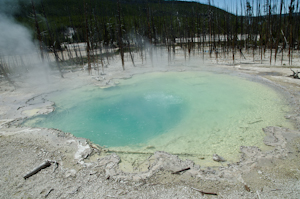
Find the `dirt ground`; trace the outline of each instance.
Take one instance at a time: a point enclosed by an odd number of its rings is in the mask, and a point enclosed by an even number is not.
[[[2,79],[0,83],[0,173],[0,198],[259,198],[300,198],[300,158],[299,110],[300,98],[300,80],[288,76],[292,74],[290,68],[297,70],[300,64],[299,59],[295,53],[294,65],[288,67],[286,59],[283,66],[279,61],[270,65],[266,56],[262,61],[257,56],[254,61],[250,53],[245,58],[240,58],[234,63],[227,57],[219,55],[219,60],[206,58],[204,63],[200,55],[186,60],[182,55],[177,55],[172,63],[159,61],[159,57],[151,63],[142,63],[142,60],[136,60],[136,68],[131,65],[129,57],[126,63],[126,70],[122,72],[120,60],[113,60],[105,70],[105,75],[100,75],[94,70],[91,76],[84,70],[71,70],[65,71],[65,78],[61,79],[58,74],[51,74],[47,76],[47,81],[26,81],[26,77],[15,78],[16,84],[20,86],[15,89]],[[271,84],[284,94],[294,111],[285,117],[295,122],[295,130],[288,129],[281,127],[267,127],[263,129],[266,135],[264,142],[267,146],[272,146],[273,150],[264,152],[254,146],[240,146],[241,156],[239,163],[222,162],[219,167],[202,167],[189,160],[180,159],[176,156],[164,152],[158,151],[151,155],[144,164],[145,171],[132,173],[124,171],[119,168],[120,158],[117,154],[112,154],[82,138],[77,138],[70,134],[62,132],[56,129],[31,128],[20,125],[24,118],[40,114],[46,114],[54,110],[53,103],[47,100],[47,93],[58,90],[67,90],[90,84],[94,84],[101,87],[112,86],[118,83],[118,78],[130,78],[134,74],[158,71],[204,70],[221,71],[225,73],[238,73],[261,79],[261,81]],[[45,168],[25,180],[24,176],[47,160],[51,160],[51,166]],[[189,168],[185,171],[174,173],[174,172]],[[193,67],[200,65],[205,67]]]

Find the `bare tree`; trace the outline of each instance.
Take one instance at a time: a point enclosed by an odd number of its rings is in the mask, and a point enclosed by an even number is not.
[[[44,7],[43,1],[41,1],[41,4],[43,13],[46,23],[49,34],[52,42],[54,42],[54,39],[53,32],[52,32],[48,22]],[[59,62],[59,58],[56,50],[55,45],[53,45],[53,52],[55,57],[56,63],[60,73],[61,77],[64,78],[61,68],[61,66]]]
[[[85,1],[85,0],[84,1],[84,10],[85,24],[86,40],[86,45],[87,43],[86,50],[87,54],[88,66],[88,71],[90,75],[91,73],[91,67],[90,52],[90,33],[88,20],[88,16],[87,5]]]
[[[121,0],[118,0],[117,4],[118,14],[117,19],[118,17],[118,34],[119,48],[121,57],[122,65],[123,70],[125,70],[124,57],[123,41],[122,32],[121,14],[120,1]]]

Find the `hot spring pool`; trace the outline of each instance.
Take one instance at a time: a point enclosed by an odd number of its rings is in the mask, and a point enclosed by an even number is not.
[[[28,120],[25,124],[30,126],[39,127],[56,128],[73,134],[78,137],[84,137],[99,145],[108,147],[112,151],[120,151],[128,153],[151,153],[157,151],[164,151],[174,154],[181,154],[188,157],[196,162],[211,156],[216,153],[231,161],[238,160],[239,146],[257,146],[263,149],[267,147],[263,143],[264,133],[261,128],[273,125],[292,128],[292,124],[283,117],[289,111],[289,107],[279,93],[267,86],[256,82],[250,81],[240,77],[206,72],[169,72],[165,73],[152,73],[137,75],[130,79],[124,80],[119,80],[120,84],[115,87],[103,89],[92,86],[88,86],[78,89],[57,93],[48,99],[56,103],[56,110],[49,115],[36,117]]]

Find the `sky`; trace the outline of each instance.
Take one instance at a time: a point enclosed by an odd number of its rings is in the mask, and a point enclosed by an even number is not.
[[[232,13],[235,14],[238,10],[238,15],[245,15],[246,0],[210,0],[211,5],[222,9]],[[250,3],[253,9],[254,15],[256,15],[258,10],[258,4],[260,1],[261,7],[261,14],[264,14],[263,7],[264,3],[265,5],[266,0],[248,0]],[[272,2],[273,6],[273,10],[279,14],[280,6],[280,1],[282,0],[268,0]],[[284,0],[285,7],[283,9],[283,13],[288,13],[288,8],[290,1],[291,0]],[[181,0],[183,1],[187,1],[198,2],[204,4],[208,4],[209,0]],[[241,9],[242,6],[245,9]],[[243,12],[242,14],[240,13]]]
[[[240,0],[210,0],[211,5],[213,5],[214,6],[230,12],[236,12],[236,8],[238,5],[238,10],[241,6],[241,4]],[[204,4],[208,4],[209,0],[181,0],[183,1],[187,1],[198,2]],[[241,1],[246,1],[244,0],[243,0]]]

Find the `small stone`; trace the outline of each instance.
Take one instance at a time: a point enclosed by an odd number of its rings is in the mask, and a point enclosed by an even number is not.
[[[216,154],[213,155],[213,160],[217,162],[227,162],[225,161],[227,160],[222,157]]]
[[[71,177],[75,177],[77,172],[75,171],[77,170],[72,169],[71,170],[67,170],[65,174],[65,178],[67,178],[71,176]]]
[[[262,171],[258,170],[258,174],[262,174]]]

